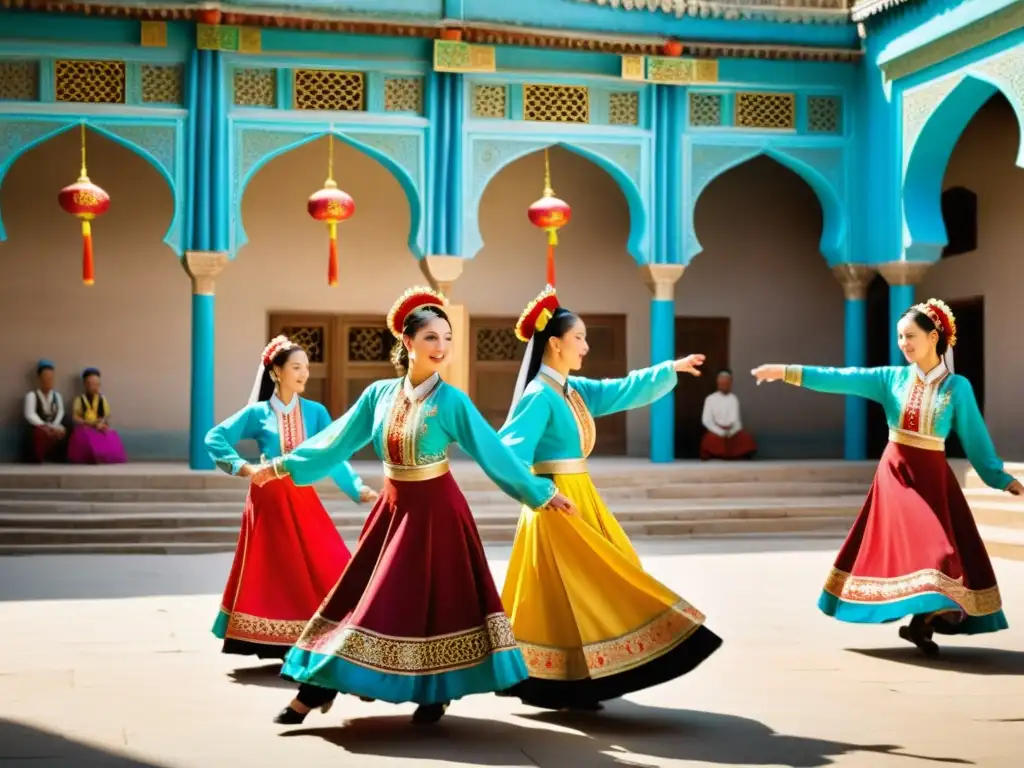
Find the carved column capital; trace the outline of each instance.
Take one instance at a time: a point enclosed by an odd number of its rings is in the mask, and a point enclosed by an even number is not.
[[[216,279],[228,262],[228,257],[226,253],[209,251],[186,251],[182,264],[191,278],[194,295],[215,295],[215,289]]]
[[[686,266],[678,264],[646,264],[640,266],[642,278],[651,291],[655,300],[664,301],[670,301],[674,299],[674,286],[683,274]]]
[[[877,269],[890,286],[916,285],[921,280],[928,269],[932,264],[927,262],[896,261],[876,265]]]
[[[876,270],[868,265],[858,264],[840,264],[832,268],[833,273],[842,286],[845,299],[850,300],[866,300],[868,286],[874,278]]]
[[[433,289],[441,292],[445,297],[450,298],[453,283],[462,275],[465,261],[462,257],[447,255],[428,255],[421,260],[420,265],[421,270]]]

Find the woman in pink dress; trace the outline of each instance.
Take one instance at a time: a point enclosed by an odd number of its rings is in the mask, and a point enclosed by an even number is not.
[[[95,368],[87,368],[81,373],[85,392],[74,399],[72,415],[74,426],[68,445],[68,461],[73,464],[115,464],[127,462],[123,445],[118,434],[110,425],[111,408],[108,401],[101,393],[101,372]]]

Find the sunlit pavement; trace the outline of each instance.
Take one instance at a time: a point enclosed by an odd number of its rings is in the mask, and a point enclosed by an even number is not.
[[[291,688],[264,662],[220,655],[218,642],[209,632],[231,556],[169,557],[54,557],[0,558],[0,765],[75,768],[97,766],[255,767],[326,766],[348,767],[465,765],[500,766],[850,766],[873,768],[937,764],[1020,767],[1024,728],[1024,575],[1024,562],[995,561],[1011,629],[995,635],[944,640],[941,658],[927,661],[896,638],[896,628],[844,625],[821,616],[814,605],[838,541],[751,539],[730,542],[658,541],[639,542],[648,569],[709,615],[707,624],[725,639],[725,646],[703,666],[683,679],[613,702],[600,714],[548,713],[488,694],[457,701],[437,727],[411,726],[412,707],[365,703],[341,696],[328,716],[312,713],[303,727],[274,726],[272,716],[291,699]],[[508,548],[490,548],[496,579],[502,579]]]

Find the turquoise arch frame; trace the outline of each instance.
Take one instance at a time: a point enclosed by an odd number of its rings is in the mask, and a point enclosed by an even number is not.
[[[1015,165],[1024,168],[1024,107],[1012,89],[995,79],[976,72],[968,71],[952,76],[958,81],[929,114],[918,134],[910,139],[909,155],[905,158],[902,189],[903,205],[903,248],[907,260],[936,261],[949,240],[941,209],[941,199],[944,176],[954,149],[963,132],[984,103],[998,91],[1008,99],[1016,114],[1020,135]]]
[[[15,131],[22,140],[14,150],[0,141],[0,187],[9,171],[22,155],[56,137],[83,124],[91,131],[113,141],[140,156],[156,169],[169,187],[173,202],[173,214],[163,241],[180,258],[183,253],[184,187],[184,133],[181,119],[152,120],[144,122],[100,116],[81,117],[63,116],[29,117],[22,115],[0,116],[0,131],[9,140]],[[120,134],[134,134],[145,140],[147,134],[158,139],[153,143],[154,151]],[[0,211],[0,243],[8,238]],[[68,184],[77,178],[77,168],[69,168]],[[93,166],[92,179],[102,178],[102,169]],[[170,136],[157,137],[157,132],[170,132]],[[54,190],[54,204],[59,190]]]
[[[388,133],[378,128],[337,128],[301,125],[268,127],[249,123],[236,126],[232,134],[232,169],[234,194],[231,209],[231,258],[235,257],[241,247],[248,242],[242,219],[241,206],[245,191],[252,178],[270,161],[297,148],[330,135],[374,159],[387,169],[399,183],[410,207],[410,226],[408,245],[414,257],[419,260],[425,255],[426,232],[424,204],[422,192],[425,172],[423,157],[425,139],[421,131]],[[356,137],[365,133],[369,140],[385,141],[388,137],[415,142],[415,159],[402,163],[386,152]],[[245,151],[246,134],[265,140],[263,148],[257,150],[254,156],[247,157]],[[414,166],[412,170],[406,168],[411,162]]]
[[[711,182],[731,170],[759,156],[765,156],[797,174],[814,192],[821,206],[823,223],[819,249],[830,267],[849,261],[850,247],[849,239],[850,229],[846,198],[846,150],[840,146],[811,146],[715,144],[694,144],[683,151],[688,167],[685,175],[691,184],[684,206],[684,232],[685,244],[683,255],[686,265],[703,250],[695,230],[694,215],[700,196]]]
[[[464,189],[469,191],[463,205],[462,257],[474,258],[485,244],[479,226],[479,214],[484,192],[492,180],[505,168],[526,156],[553,146],[561,146],[587,159],[600,167],[613,178],[625,197],[630,215],[630,231],[626,249],[638,264],[648,263],[650,259],[650,233],[648,225],[651,199],[650,141],[646,137],[616,142],[605,136],[596,136],[585,139],[529,135],[498,135],[490,133],[475,133],[468,136],[465,145],[462,169]],[[553,186],[558,189],[558,171],[553,169]],[[538,179],[538,199],[542,189],[542,179]],[[525,205],[521,214],[526,215]]]

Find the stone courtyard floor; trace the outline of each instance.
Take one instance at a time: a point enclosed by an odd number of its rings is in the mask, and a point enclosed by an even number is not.
[[[1021,766],[1024,735],[1024,562],[995,561],[1012,629],[992,636],[946,640],[939,660],[926,660],[896,638],[896,627],[847,626],[821,616],[814,605],[838,541],[755,539],[724,542],[658,540],[638,543],[648,569],[708,614],[708,625],[726,639],[721,651],[687,677],[612,703],[600,714],[547,713],[489,695],[457,701],[439,726],[423,728],[407,723],[413,707],[366,703],[342,696],[329,715],[311,714],[304,726],[287,728],[271,724],[272,715],[290,699],[291,690],[265,662],[221,655],[209,632],[231,556],[73,556],[0,559],[0,766],[90,768],[94,766],[202,768],[444,766],[579,768],[678,766],[844,766],[890,768],[934,765]],[[489,548],[497,579],[502,579],[508,548]]]

